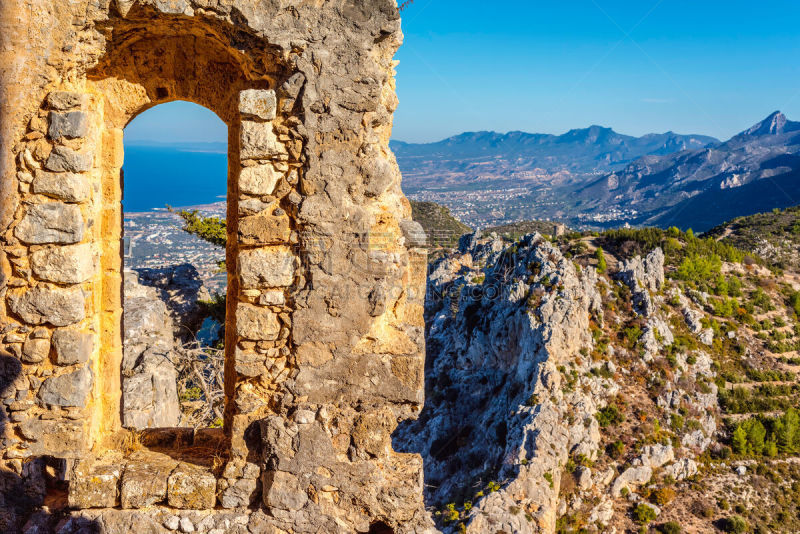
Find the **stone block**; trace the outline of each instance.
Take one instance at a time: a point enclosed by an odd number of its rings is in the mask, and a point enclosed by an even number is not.
[[[28,452],[34,456],[47,455],[62,458],[76,458],[83,457],[86,453],[86,441],[82,422],[67,420],[49,420],[29,419],[19,424],[18,428],[25,439],[30,441],[28,445]]]
[[[97,463],[91,459],[81,459],[75,464],[70,477],[68,503],[71,508],[81,509],[92,508],[113,508],[119,504],[119,481],[123,467],[118,463]]]
[[[167,479],[177,465],[177,462],[166,455],[147,451],[142,451],[133,454],[129,459],[122,475],[120,489],[120,504],[123,509],[141,508],[157,504],[165,500],[167,495]]]
[[[276,314],[266,308],[244,303],[238,303],[236,310],[236,331],[239,336],[245,339],[252,340],[276,340],[280,331],[280,324]]]
[[[266,370],[265,364],[266,356],[255,352],[242,350],[237,347],[234,354],[236,372],[241,375],[247,377],[256,377],[262,375]]]
[[[244,160],[247,159],[268,159],[279,158],[287,155],[286,148],[279,141],[274,133],[272,123],[270,122],[263,122],[243,121],[241,125],[240,146],[240,158]]]
[[[293,474],[280,471],[267,471],[262,475],[263,497],[264,505],[270,508],[276,508],[282,510],[294,511],[298,510],[304,506],[308,500],[306,492],[301,488],[299,479]]]
[[[92,245],[87,243],[67,246],[52,247],[35,251],[30,255],[30,262],[34,274],[38,279],[65,284],[76,284],[81,283],[91,278],[95,271],[96,257]]]
[[[237,272],[243,288],[258,288],[281,287],[289,286],[293,283],[295,274],[295,258],[290,249],[286,247],[267,247],[240,251],[237,266]]]
[[[257,245],[284,244],[288,243],[291,233],[288,217],[283,212],[279,215],[271,215],[263,214],[239,218],[238,231],[239,243],[243,245]]]
[[[66,407],[70,406],[75,407],[85,407],[93,382],[93,375],[91,370],[87,367],[83,367],[75,371],[61,375],[46,379],[39,389],[38,396],[41,401],[46,404]]]
[[[273,120],[276,116],[276,95],[274,90],[247,89],[240,92],[239,112],[244,116],[249,116],[264,120]]]
[[[220,498],[220,503],[222,507],[228,509],[249,506],[257,499],[258,481],[257,479],[244,478],[233,481],[228,488],[223,491]]]
[[[45,163],[45,169],[56,172],[68,172],[79,173],[88,171],[92,168],[93,162],[93,154],[90,152],[77,152],[65,146],[54,147]]]
[[[87,113],[83,111],[75,111],[61,112],[51,111],[49,114],[49,125],[48,134],[50,138],[57,141],[63,138],[71,139],[85,137],[88,131],[89,122]]]
[[[170,474],[167,483],[167,499],[170,506],[180,509],[209,509],[214,508],[216,501],[216,477],[206,469],[182,463]]]
[[[69,172],[65,173],[55,173],[42,170],[37,170],[32,185],[33,192],[37,194],[41,194],[69,202],[82,202],[88,199],[90,195],[90,189],[88,181],[84,175]]]
[[[83,238],[84,222],[80,209],[77,205],[60,202],[49,202],[28,206],[22,219],[15,229],[15,236],[26,244],[70,244],[79,242]]]
[[[118,128],[103,130],[102,145],[102,163],[105,169],[110,171],[121,168],[124,162],[124,147],[123,143],[124,137],[123,130]]]
[[[282,306],[286,303],[284,292],[281,290],[266,290],[261,293],[258,300],[258,304],[263,305]]]
[[[28,338],[23,345],[22,354],[22,361],[26,363],[38,363],[44,360],[49,355],[50,343],[49,339],[36,339]]]
[[[239,179],[239,192],[256,196],[271,195],[274,191],[276,185],[283,175],[270,163],[241,168]]]
[[[89,359],[94,347],[94,337],[92,333],[86,332],[71,328],[57,329],[53,334],[52,339],[55,355],[55,363],[59,365],[71,365],[85,363]]]
[[[85,318],[85,301],[83,292],[79,287],[61,288],[53,288],[37,287],[21,293],[16,293],[9,296],[9,306],[11,311],[27,323],[35,325],[48,323],[54,326],[67,326],[79,322]]]
[[[47,98],[47,104],[50,109],[62,111],[78,108],[82,109],[86,107],[88,103],[88,95],[84,93],[71,92],[65,91],[56,91],[49,94]]]

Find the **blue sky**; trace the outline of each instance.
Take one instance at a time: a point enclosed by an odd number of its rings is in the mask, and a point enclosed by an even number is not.
[[[405,41],[397,55],[399,61],[397,82],[400,105],[395,115],[394,139],[409,141],[433,141],[464,131],[484,130],[559,133],[593,124],[613,127],[617,131],[633,135],[669,131],[704,134],[726,139],[778,109],[800,121],[800,2],[784,0],[754,1],[623,0],[517,1],[499,2],[416,0],[402,13]],[[224,128],[211,112],[188,110],[189,104],[174,104],[172,111],[161,105],[137,118],[126,131],[127,140],[155,135],[166,140],[180,138],[179,125],[186,124],[189,140],[224,140]]]

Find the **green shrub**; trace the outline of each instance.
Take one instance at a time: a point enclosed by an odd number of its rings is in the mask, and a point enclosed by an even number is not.
[[[658,526],[657,529],[661,534],[681,534],[682,529],[679,523],[672,521],[665,523]]]
[[[600,425],[603,428],[624,422],[625,418],[617,406],[613,405],[608,405],[598,411],[595,417]]]
[[[651,522],[657,518],[656,514],[654,509],[650,506],[643,503],[639,503],[633,510],[633,519],[637,522],[642,524],[646,524]]]
[[[731,533],[740,534],[747,532],[749,526],[746,520],[740,516],[736,515],[724,519],[720,522],[720,526],[723,531]]]

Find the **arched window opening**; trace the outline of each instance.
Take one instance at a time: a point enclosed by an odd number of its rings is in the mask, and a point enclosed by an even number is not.
[[[123,258],[124,270],[123,297],[122,426],[134,429],[173,427],[221,427],[224,410],[224,334],[227,275],[225,267],[227,166],[227,127],[212,111],[192,103],[177,101],[156,106],[138,115],[124,130]]]

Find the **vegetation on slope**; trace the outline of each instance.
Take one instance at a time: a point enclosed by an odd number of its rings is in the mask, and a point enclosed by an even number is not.
[[[465,225],[452,216],[449,209],[434,202],[416,201],[411,200],[412,218],[422,226],[427,236],[429,245],[434,248],[455,248],[461,235],[472,232],[470,227]]]
[[[800,261],[800,205],[784,209],[737,218],[712,229],[706,234],[716,239],[720,239],[742,249],[756,251],[776,267],[785,268]]]

